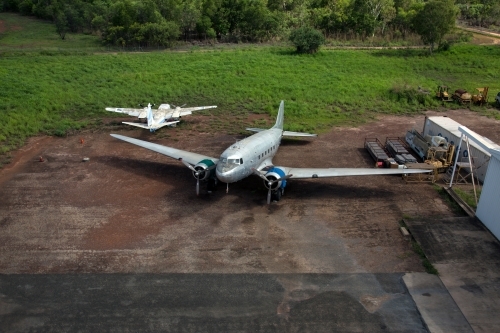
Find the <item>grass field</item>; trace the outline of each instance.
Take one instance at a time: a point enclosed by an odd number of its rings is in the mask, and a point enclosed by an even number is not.
[[[500,90],[500,47],[493,46],[456,45],[448,51],[428,56],[425,50],[324,50],[314,55],[297,55],[287,46],[199,47],[183,52],[164,51],[152,52],[104,52],[96,37],[83,35],[70,35],[66,41],[60,40],[52,25],[25,17],[6,13],[0,13],[0,127],[1,152],[5,153],[21,145],[27,137],[42,133],[59,135],[88,126],[99,126],[101,117],[114,116],[103,109],[107,106],[133,107],[139,103],[166,103],[196,105],[219,105],[210,113],[219,117],[220,121],[214,123],[214,130],[239,133],[243,126],[237,126],[234,119],[242,119],[250,113],[263,113],[275,116],[280,100],[285,100],[287,130],[320,132],[337,125],[355,125],[373,118],[380,114],[410,114],[443,107],[433,96],[436,85],[445,84],[454,89],[465,88],[471,91],[477,87],[489,86],[491,97]],[[472,107],[476,112],[499,118],[498,111],[490,107]],[[418,93],[418,86],[430,91],[430,96]],[[455,103],[445,107],[460,108]]]

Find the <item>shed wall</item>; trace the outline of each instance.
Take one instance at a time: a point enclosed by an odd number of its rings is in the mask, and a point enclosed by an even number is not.
[[[494,157],[490,161],[488,171],[482,190],[476,213],[476,215],[487,228],[494,234],[497,239],[500,239],[500,160]]]

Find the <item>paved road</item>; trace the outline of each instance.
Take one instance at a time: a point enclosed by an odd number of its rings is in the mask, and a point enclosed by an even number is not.
[[[77,274],[49,274],[45,275],[0,275],[0,331],[5,332],[41,331],[46,332],[147,332],[151,331],[174,332],[420,332],[427,332],[413,301],[403,284],[401,274]]]

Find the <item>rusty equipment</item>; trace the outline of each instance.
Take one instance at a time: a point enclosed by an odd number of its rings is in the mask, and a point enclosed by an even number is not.
[[[481,88],[476,88],[476,89],[478,92],[478,94],[472,95],[472,102],[481,106],[485,103],[487,102],[488,92],[488,87],[485,87]]]
[[[470,103],[472,97],[470,93],[469,93],[464,89],[457,89],[452,96],[452,98],[462,104]]]
[[[448,92],[448,87],[446,86],[438,86],[437,92],[436,93],[436,97],[440,99],[442,101],[452,101],[452,100]]]

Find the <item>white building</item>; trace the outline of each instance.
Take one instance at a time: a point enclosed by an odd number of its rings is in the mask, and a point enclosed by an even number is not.
[[[477,145],[489,153],[491,157],[489,161],[487,171],[483,183],[483,187],[476,211],[476,215],[497,239],[500,239],[500,147],[474,132],[464,126],[460,126],[459,129],[460,133],[466,136]]]
[[[445,138],[447,142],[454,144],[457,148],[462,134],[458,128],[462,125],[452,119],[445,116],[435,116],[431,117],[427,117],[424,124],[423,135],[438,136]],[[458,162],[469,162],[469,157],[470,155],[473,166],[474,176],[479,180],[484,183],[491,156],[490,152],[477,143],[475,140],[469,142],[470,152],[465,143],[462,143],[459,153]],[[482,140],[488,142],[489,147],[500,149],[500,146],[488,139],[474,132],[476,138],[482,138]]]

